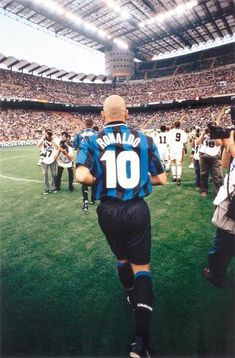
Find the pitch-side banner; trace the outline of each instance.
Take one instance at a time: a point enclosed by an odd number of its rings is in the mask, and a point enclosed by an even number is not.
[[[37,140],[29,140],[25,141],[18,141],[4,142],[0,142],[0,148],[13,147],[24,146],[35,145],[37,144]]]

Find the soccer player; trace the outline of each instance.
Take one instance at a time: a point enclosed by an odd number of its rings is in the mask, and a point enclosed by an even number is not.
[[[54,141],[53,140],[53,135],[52,130],[48,129],[44,133],[42,137],[39,141],[37,145],[40,149],[40,157],[42,158],[42,162],[41,164],[44,177],[45,188],[44,193],[44,195],[49,194],[50,190],[55,193],[58,190],[56,190],[57,168],[56,158],[58,155],[58,147]],[[50,188],[48,172],[50,168],[52,182],[51,183],[51,190]]]
[[[93,124],[93,120],[91,119],[86,119],[85,124],[86,128],[82,130],[78,133],[75,136],[73,142],[73,146],[78,152],[79,153],[80,148],[83,141],[90,136],[94,135],[97,131],[92,128]],[[88,212],[89,205],[88,194],[88,187],[89,186],[84,183],[82,186],[83,204],[82,209],[85,214],[89,213]],[[91,191],[91,205],[95,203],[93,188]]]
[[[79,182],[89,185],[95,184],[95,190],[96,199],[101,199],[97,211],[99,224],[111,248],[117,259],[117,269],[120,280],[125,290],[130,303],[135,311],[135,330],[133,342],[131,346],[130,357],[144,357],[148,352],[150,323],[153,307],[153,297],[150,267],[151,227],[149,208],[143,198],[151,193],[152,185],[165,184],[167,180],[166,175],[162,166],[157,148],[151,138],[138,131],[132,129],[125,124],[128,113],[123,97],[113,95],[105,99],[102,113],[105,123],[105,128],[95,135],[88,138],[82,144],[77,159],[76,177]]]
[[[187,133],[180,128],[181,123],[178,120],[174,122],[174,128],[171,129],[168,134],[169,136],[169,147],[170,151],[171,169],[173,178],[173,182],[177,182],[177,186],[181,184],[182,166],[183,157],[184,151],[184,146],[187,142]]]
[[[161,161],[166,170],[167,174],[169,172],[170,164],[169,144],[168,134],[167,127],[164,125],[163,124],[160,128],[160,132],[157,132],[154,138],[154,143],[157,145]]]

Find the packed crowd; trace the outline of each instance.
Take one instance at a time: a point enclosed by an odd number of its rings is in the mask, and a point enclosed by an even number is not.
[[[203,70],[207,70],[221,66],[226,66],[234,63],[234,59],[233,52],[225,55],[212,57],[198,61],[196,58],[197,57],[186,60],[185,59],[186,63],[178,64],[176,59],[162,60],[165,62],[157,61],[152,61],[140,64],[139,70],[137,70],[132,78],[134,80],[155,78],[159,77],[183,74],[202,71]]]
[[[43,130],[49,128],[58,136],[64,129],[72,135],[83,127],[86,119],[90,118],[99,129],[103,128],[103,120],[100,113],[89,112],[83,113],[44,112],[28,110],[11,110],[1,111],[0,126],[0,142],[4,142],[22,140],[36,140],[40,138]],[[230,114],[227,107],[215,106],[210,106],[195,108],[188,108],[163,110],[143,112],[136,112],[130,111],[128,119],[128,125],[136,129],[149,130],[158,129],[163,124],[169,127],[177,120],[181,121],[183,129],[189,132],[194,125],[204,129],[206,123],[217,120],[218,116],[222,114],[220,121],[224,127],[231,125]]]
[[[224,68],[219,67],[213,70],[209,70],[191,74],[184,74],[171,77],[167,77],[144,81],[131,81],[127,83],[119,84],[99,84],[77,83],[63,81],[46,78],[4,70],[0,70],[0,98],[40,100],[73,104],[83,104],[87,105],[96,104],[102,104],[104,100],[108,95],[117,94],[125,98],[126,103],[130,105],[171,100],[194,99],[198,97],[209,96],[233,93],[235,88],[234,65]]]
[[[79,118],[79,117],[72,114],[65,114],[57,112],[43,112],[27,110],[11,110],[1,111],[0,126],[0,142],[14,141],[23,140],[36,140],[40,138],[42,134],[43,128],[51,128],[56,132],[60,133],[64,129],[73,132],[80,128],[82,123]]]

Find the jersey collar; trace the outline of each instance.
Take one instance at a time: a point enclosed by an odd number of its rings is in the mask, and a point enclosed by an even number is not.
[[[112,126],[125,125],[127,124],[122,121],[114,121],[107,123],[105,127],[110,126]]]

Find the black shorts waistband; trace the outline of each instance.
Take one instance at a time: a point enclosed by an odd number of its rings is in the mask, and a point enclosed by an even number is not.
[[[130,203],[135,202],[142,201],[145,200],[141,197],[142,198],[133,198],[129,200],[125,200],[125,201],[118,198],[110,197],[105,197],[100,199],[100,203],[110,202],[125,203]]]

